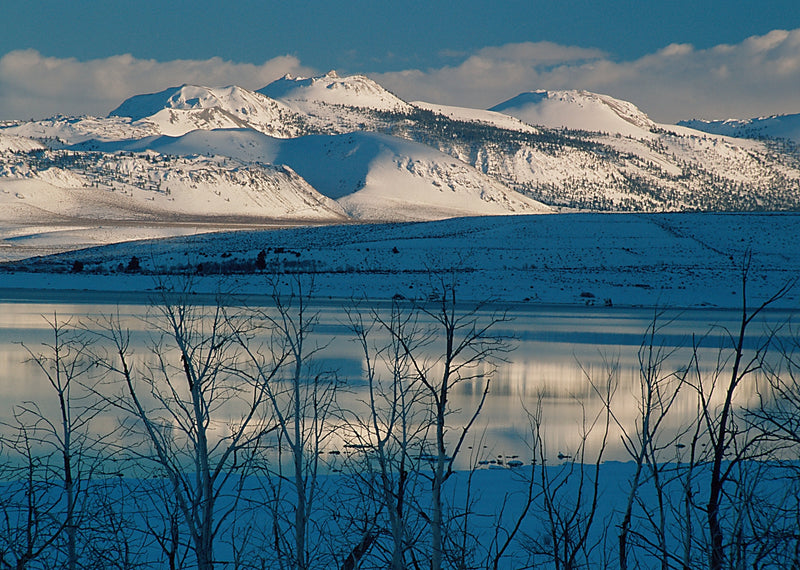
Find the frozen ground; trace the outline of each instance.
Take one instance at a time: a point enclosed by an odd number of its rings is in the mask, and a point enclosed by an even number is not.
[[[741,266],[746,251],[753,254],[747,293],[752,302],[763,299],[800,274],[799,214],[597,214],[571,214],[464,218],[412,224],[337,225],[276,230],[249,230],[186,235],[170,239],[135,241],[7,263],[1,276],[3,289],[82,290],[128,291],[153,289],[154,274],[177,273],[199,274],[198,287],[210,291],[218,285],[220,270],[245,294],[263,293],[264,279],[254,264],[260,251],[265,250],[266,272],[283,271],[315,274],[319,296],[341,298],[366,295],[372,298],[417,297],[428,295],[430,271],[451,270],[456,272],[462,299],[489,298],[512,303],[545,303],[727,307],[740,307]],[[18,259],[23,248],[84,245],[97,231],[57,231],[50,229],[4,239],[0,252],[8,260]],[[798,308],[799,293],[796,289],[780,301],[780,308]],[[140,259],[143,273],[120,272],[133,255]],[[82,273],[69,273],[76,260],[84,264]],[[159,237],[168,231],[160,230],[144,237]],[[129,226],[125,232],[147,231]]]

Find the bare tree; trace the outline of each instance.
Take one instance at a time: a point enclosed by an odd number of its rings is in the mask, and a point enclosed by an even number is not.
[[[100,360],[111,375],[108,379],[106,401],[128,416],[124,424],[129,438],[127,451],[138,464],[149,462],[153,467],[153,473],[164,477],[173,493],[199,569],[210,570],[218,561],[215,543],[220,530],[236,509],[254,445],[269,431],[276,429],[264,407],[268,385],[280,368],[285,355],[274,352],[263,362],[256,380],[242,351],[240,339],[250,334],[252,323],[248,318],[225,307],[221,294],[213,305],[205,306],[193,302],[190,282],[176,292],[163,286],[156,314],[146,320],[153,334],[147,362],[139,361],[131,351],[130,332],[117,317],[108,317],[99,336],[112,345],[112,352]],[[166,536],[165,553],[175,552]]]
[[[82,383],[96,364],[89,351],[90,343],[86,336],[76,331],[69,320],[63,321],[56,315],[46,320],[52,334],[52,341],[43,343],[40,351],[23,344],[32,362],[42,373],[54,402],[54,418],[35,402],[25,402],[15,407],[13,424],[3,424],[6,431],[2,445],[9,457],[10,478],[17,480],[0,503],[5,528],[0,541],[0,561],[5,567],[23,568],[53,548],[64,548],[61,557],[50,553],[49,558],[72,570],[79,567],[79,532],[88,515],[85,509],[91,489],[90,481],[102,464],[101,446],[90,425],[101,409],[90,397],[91,393]]]
[[[54,551],[64,532],[65,520],[61,515],[59,496],[56,487],[59,483],[50,472],[51,458],[44,456],[36,444],[37,436],[33,435],[38,426],[28,426],[28,418],[23,421],[15,414],[15,425],[3,424],[9,432],[3,435],[2,475],[5,482],[0,501],[0,567],[21,570],[28,567],[30,563],[41,558],[56,560],[57,556]]]
[[[764,367],[764,381],[759,387],[759,402],[749,418],[753,426],[769,443],[772,460],[770,464],[771,469],[763,476],[767,480],[774,478],[779,465],[779,474],[783,479],[782,483],[783,493],[773,493],[768,509],[761,508],[761,541],[760,546],[765,558],[778,561],[786,567],[800,567],[800,501],[798,491],[800,484],[800,466],[795,462],[800,453],[800,330],[787,322],[782,335],[776,330],[775,347],[780,356],[776,359],[766,359]]]
[[[760,400],[758,408],[752,411],[754,422],[773,444],[773,449],[780,456],[787,452],[791,455],[796,455],[800,446],[800,331],[790,324],[787,329],[786,339],[776,339],[775,347],[781,357],[775,362],[767,362],[764,368],[766,385],[760,387],[759,394]]]
[[[310,338],[319,317],[307,306],[315,285],[298,278],[283,283],[273,281],[272,309],[254,311],[254,320],[259,323],[257,331],[262,329],[274,335],[274,341],[264,348],[245,335],[239,335],[239,345],[247,356],[252,374],[250,381],[262,387],[265,400],[274,419],[275,448],[278,452],[275,463],[266,462],[272,509],[274,545],[281,565],[301,570],[312,567],[309,531],[314,521],[313,514],[320,490],[318,479],[322,451],[332,434],[331,419],[338,381],[333,372],[320,369],[315,359],[324,347],[312,343]],[[284,464],[282,451],[286,447],[289,453],[288,466]],[[282,366],[279,375],[275,363],[276,353]]]
[[[593,416],[587,415],[586,404],[581,401],[577,402],[581,411],[580,438],[576,448],[567,454],[559,454],[559,458],[565,461],[561,466],[549,465],[547,459],[547,448],[542,438],[544,417],[538,405],[535,414],[530,416],[538,453],[539,491],[542,505],[539,514],[543,529],[540,536],[527,536],[526,548],[535,560],[546,559],[558,570],[573,570],[587,565],[595,553],[604,546],[605,535],[595,541],[592,534],[598,515],[601,484],[601,469],[612,421],[611,402],[617,383],[617,363],[606,361],[605,377],[602,385],[585,370],[584,375],[604,406]],[[597,429],[601,434],[596,450],[586,449],[589,438]]]
[[[418,338],[404,336],[401,330],[390,331],[408,362],[413,379],[430,400],[432,408],[431,429],[432,448],[429,453],[432,460],[430,520],[431,544],[431,569],[438,570],[442,568],[445,557],[445,535],[446,531],[444,485],[454,472],[454,465],[470,430],[479,416],[487,397],[494,366],[499,359],[510,350],[510,338],[501,334],[497,328],[508,319],[507,314],[487,311],[488,303],[482,302],[463,310],[457,301],[455,274],[434,275],[435,281],[430,303],[415,304],[415,309],[432,322],[429,332],[424,333],[425,342],[418,342]],[[466,412],[463,421],[452,437],[447,432],[453,428],[451,392],[462,383],[475,383],[480,396],[474,408]]]
[[[756,431],[747,429],[741,420],[737,421],[735,398],[742,384],[749,379],[755,381],[755,374],[762,369],[765,356],[775,335],[769,334],[761,336],[753,349],[746,350],[746,337],[753,322],[763,311],[787,294],[793,284],[788,283],[752,310],[748,304],[747,285],[750,274],[751,258],[749,252],[744,258],[741,269],[741,310],[738,331],[724,331],[729,348],[721,348],[713,371],[706,377],[696,363],[695,370],[695,389],[701,401],[701,417],[710,445],[710,458],[711,468],[708,490],[708,499],[705,509],[710,541],[709,566],[711,570],[721,570],[726,566],[725,546],[725,532],[721,520],[721,507],[726,494],[725,486],[733,481],[732,476],[744,461],[759,457],[759,443],[764,440]],[[712,399],[718,392],[718,387],[722,392],[722,404],[715,406]],[[695,346],[693,361],[699,363],[698,350]]]
[[[387,315],[375,308],[363,312],[357,305],[347,311],[350,328],[362,351],[367,392],[363,409],[341,410],[348,429],[345,438],[348,448],[359,452],[351,464],[360,489],[375,493],[376,512],[385,512],[387,532],[391,539],[385,564],[393,570],[401,570],[408,567],[410,556],[419,539],[419,529],[424,527],[424,521],[419,517],[420,463],[432,416],[426,395],[414,381],[408,352],[416,352],[430,341],[429,334],[419,322],[419,313],[410,309],[410,304],[394,299]],[[376,520],[374,527],[365,531],[376,538],[384,532]],[[385,344],[375,338],[389,337]]]
[[[81,562],[81,569],[104,569],[131,570],[157,564],[152,555],[154,542],[143,527],[147,527],[155,523],[152,516],[142,517],[138,505],[138,498],[144,497],[148,490],[142,488],[152,481],[124,477],[122,471],[114,470],[115,463],[112,457],[103,470],[92,482],[91,500],[86,507],[86,511],[92,514],[84,525],[83,535],[86,535],[86,544]],[[153,485],[157,491],[163,491],[163,485]],[[170,566],[172,570],[177,566]]]
[[[661,323],[663,312],[656,311],[637,354],[639,366],[639,392],[636,399],[639,413],[633,431],[619,420],[609,402],[607,404],[614,420],[620,429],[623,444],[634,465],[634,469],[618,533],[618,553],[620,570],[626,570],[629,566],[629,554],[631,535],[638,536],[647,547],[654,550],[663,570],[669,567],[672,556],[667,545],[667,524],[665,488],[667,476],[663,471],[671,457],[665,457],[663,452],[673,447],[682,435],[681,431],[662,437],[662,427],[681,390],[688,368],[676,371],[665,369],[668,361],[678,350],[659,343],[658,336],[666,324]],[[644,517],[652,529],[654,537],[646,539],[641,531],[632,531],[634,508],[638,504],[644,511]],[[655,507],[646,505],[640,498],[640,489],[645,480],[649,480],[654,490],[657,503]]]

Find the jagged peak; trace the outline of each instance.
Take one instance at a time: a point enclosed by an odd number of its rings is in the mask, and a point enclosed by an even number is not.
[[[180,110],[211,109],[218,108],[223,111],[235,112],[246,107],[253,109],[258,106],[273,106],[278,103],[270,100],[263,94],[251,91],[236,85],[230,85],[223,87],[210,87],[185,83],[179,86],[171,87],[159,92],[146,94],[136,95],[127,99],[115,109],[109,113],[109,117],[117,116],[124,117],[130,117],[134,121],[148,117],[166,109]]]

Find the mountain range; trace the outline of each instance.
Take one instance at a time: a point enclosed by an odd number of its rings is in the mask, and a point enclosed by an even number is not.
[[[166,219],[198,220],[227,219],[331,222],[427,220],[476,215],[545,213],[569,211],[786,211],[800,208],[800,118],[791,116],[725,123],[689,121],[676,125],[658,124],[631,103],[584,91],[539,91],[523,93],[488,110],[404,101],[365,76],[340,76],[333,72],[315,78],[284,77],[254,92],[234,85],[222,88],[184,85],[126,99],[105,118],[57,116],[46,120],[0,122],[0,221],[9,224],[72,223],[101,220],[162,222]]]

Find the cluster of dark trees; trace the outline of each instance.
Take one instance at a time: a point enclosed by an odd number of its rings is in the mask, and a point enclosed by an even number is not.
[[[584,414],[582,443],[559,466],[546,464],[544,395],[527,404],[533,465],[518,469],[517,496],[505,496],[493,512],[477,512],[469,475],[457,501],[451,487],[490,390],[493,368],[511,349],[513,340],[504,333],[507,315],[483,304],[468,306],[458,302],[452,277],[432,276],[435,291],[424,304],[399,298],[385,306],[355,301],[345,310],[348,326],[363,355],[362,376],[345,380],[325,365],[325,349],[313,336],[318,319],[310,302],[313,284],[299,279],[274,284],[270,307],[233,306],[222,293],[215,304],[197,304],[190,281],[162,285],[145,324],[147,353],[134,352],[133,333],[117,314],[81,324],[50,318],[51,339],[40,347],[25,347],[50,388],[40,402],[20,403],[3,427],[0,443],[0,568],[418,568],[732,568],[795,568],[800,564],[800,509],[797,453],[800,447],[800,335],[768,332],[754,344],[748,332],[760,315],[787,292],[788,286],[753,309],[744,301],[739,330],[726,331],[712,367],[701,364],[702,337],[694,337],[685,366],[670,367],[674,354],[660,343],[661,319],[657,313],[639,350],[638,415],[633,425],[621,420],[613,401],[620,384],[612,362],[604,376],[587,375],[587,382],[603,406],[598,415]],[[616,426],[632,462],[622,504],[602,509],[603,451]],[[678,433],[662,428],[679,397],[689,393],[697,412]],[[738,391],[757,381],[759,401],[743,410],[736,405]],[[472,391],[471,408],[453,413],[452,393],[467,386]],[[357,381],[364,401],[344,407],[341,396]],[[746,300],[747,268],[742,278],[742,298]],[[330,455],[331,446],[349,451]],[[778,338],[794,340],[773,347]]]

